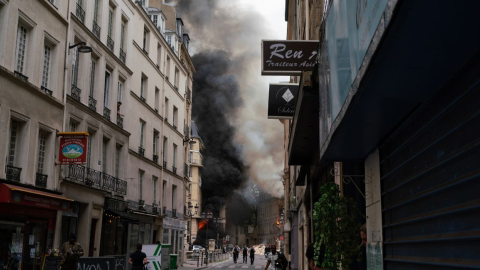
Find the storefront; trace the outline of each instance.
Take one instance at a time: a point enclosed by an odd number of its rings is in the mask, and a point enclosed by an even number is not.
[[[50,249],[59,247],[53,247],[55,226],[58,210],[68,211],[72,200],[60,195],[4,183],[0,184],[0,268],[10,270],[15,270],[19,269],[26,270],[38,270],[42,268],[42,260],[45,254]]]
[[[153,226],[155,219],[158,215],[154,214],[150,214],[147,212],[136,211],[132,211],[129,215],[138,220],[138,222],[129,224],[128,243],[128,252],[129,254],[136,251],[136,246],[138,243],[147,244],[154,244],[153,235]]]
[[[184,235],[186,227],[186,222],[182,220],[165,217],[163,220],[163,239],[162,244],[171,244],[170,254],[179,254],[177,261],[177,265],[183,265],[183,256],[182,256],[184,249],[183,245],[184,243]]]

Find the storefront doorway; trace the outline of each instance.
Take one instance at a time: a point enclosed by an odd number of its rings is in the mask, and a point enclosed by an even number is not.
[[[24,264],[21,270],[40,270],[42,267],[42,260],[45,254],[47,231],[47,227],[48,223],[46,221],[36,220],[27,220],[25,228],[24,239],[23,243],[24,249],[23,255],[24,261],[23,259]]]
[[[25,224],[24,219],[20,218],[11,217],[7,222],[4,218],[0,213],[0,269],[11,270],[16,270],[20,269],[22,260],[23,241],[24,229]]]

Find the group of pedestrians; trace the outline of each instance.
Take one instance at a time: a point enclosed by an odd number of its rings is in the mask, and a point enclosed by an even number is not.
[[[252,247],[250,247],[250,248],[245,245],[243,249],[241,248],[237,245],[236,244],[232,251],[233,255],[233,260],[236,264],[240,253],[241,251],[243,255],[243,263],[248,263],[248,257],[250,257],[251,266],[252,264],[253,266],[255,255],[255,249]]]

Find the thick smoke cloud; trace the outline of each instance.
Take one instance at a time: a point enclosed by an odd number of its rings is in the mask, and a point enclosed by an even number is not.
[[[281,175],[283,168],[283,126],[278,120],[267,120],[268,81],[260,76],[260,47],[262,39],[284,39],[284,36],[274,36],[261,15],[244,1],[200,0],[181,0],[176,2],[177,15],[184,21],[186,30],[191,38],[190,52],[197,71],[194,77],[193,102],[193,116],[204,139],[207,149],[205,153],[205,170],[202,177],[203,182],[204,198],[210,198],[212,209],[216,207],[236,190],[246,187],[246,182],[253,181],[263,190],[277,197],[283,196],[283,186],[281,180]]]

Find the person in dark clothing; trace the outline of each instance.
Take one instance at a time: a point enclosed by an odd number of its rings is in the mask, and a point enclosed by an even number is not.
[[[237,263],[237,259],[238,259],[240,248],[239,249],[238,245],[235,245],[234,249],[233,250],[233,257],[234,263]]]
[[[63,270],[76,270],[77,268],[77,264],[80,257],[84,255],[83,249],[80,244],[81,243],[76,242],[76,236],[73,232],[72,234],[71,232],[69,241],[65,242],[62,247],[60,251],[60,254],[62,258],[62,266],[61,266]]]
[[[142,245],[143,244],[139,243],[137,245],[137,251],[136,251],[130,255],[130,257],[128,263],[132,265],[132,266],[131,270],[143,270],[144,265],[148,263],[148,261],[145,253],[142,252]]]
[[[244,246],[243,251],[243,263],[248,263],[247,259],[248,257],[248,250],[247,246]]]
[[[317,265],[316,264],[314,260],[314,248],[313,244],[311,244],[307,247],[306,256],[308,261],[308,265],[311,270],[322,270],[324,269]],[[323,260],[325,253],[325,247],[323,244],[320,250],[319,261],[320,259],[320,265],[323,261]]]
[[[251,263],[252,266],[254,261],[255,255],[255,250],[252,246],[249,251]]]
[[[268,258],[268,253],[269,253],[271,249],[269,244],[267,244],[264,251],[265,257],[266,258]]]

